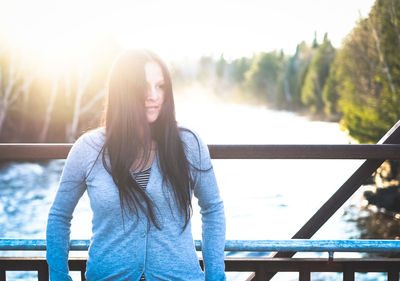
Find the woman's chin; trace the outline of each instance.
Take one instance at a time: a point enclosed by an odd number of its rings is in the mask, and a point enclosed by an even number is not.
[[[147,115],[147,121],[150,123],[152,123],[156,121],[158,116],[159,115]]]

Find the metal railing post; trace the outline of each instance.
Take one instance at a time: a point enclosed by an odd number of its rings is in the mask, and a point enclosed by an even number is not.
[[[393,271],[389,271],[388,274],[388,279],[386,280],[391,281],[398,281],[399,279],[399,271],[400,269],[393,269]]]
[[[49,281],[49,272],[47,263],[45,260],[39,264],[38,267],[38,281]]]
[[[343,281],[354,281],[355,279],[355,273],[353,269],[354,268],[352,268],[348,266],[344,268],[343,273]]]
[[[0,271],[0,281],[5,281],[6,279],[6,270],[3,268],[1,268]]]

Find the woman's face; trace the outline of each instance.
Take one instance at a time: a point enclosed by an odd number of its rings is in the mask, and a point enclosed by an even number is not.
[[[153,61],[145,63],[145,74],[146,78],[147,90],[145,102],[146,113],[148,122],[151,123],[157,120],[163,104],[164,98],[164,79],[163,75],[162,70],[159,64]]]

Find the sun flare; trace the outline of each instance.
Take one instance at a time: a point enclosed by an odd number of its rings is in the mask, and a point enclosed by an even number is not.
[[[84,63],[90,53],[96,38],[102,32],[106,33],[107,31],[102,20],[98,20],[97,16],[93,16],[93,10],[92,5],[78,3],[78,1],[57,1],[44,0],[40,1],[8,1],[6,5],[2,8],[1,23],[2,31],[7,39],[7,44],[24,55],[26,60],[35,65],[50,72],[61,71],[70,65],[78,62]],[[20,9],[22,4],[25,9]]]

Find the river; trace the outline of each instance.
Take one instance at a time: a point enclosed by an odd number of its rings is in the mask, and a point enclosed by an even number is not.
[[[294,234],[355,170],[363,162],[359,160],[213,160],[214,168],[225,206],[227,221],[227,239],[288,239]],[[180,124],[194,129],[207,144],[344,144],[352,142],[337,123],[314,121],[290,112],[271,110],[261,106],[253,106],[199,102],[195,105],[183,103],[177,104],[177,118]],[[64,160],[55,160],[44,163],[11,163],[1,166],[0,174],[0,236],[8,238],[33,238],[44,239],[47,214],[57,188],[57,182],[63,166]],[[362,231],[357,223],[359,217],[364,217],[369,214],[360,208],[363,203],[362,192],[370,187],[366,186],[355,193],[317,233],[313,238],[318,239],[346,239],[359,238]],[[72,224],[71,239],[89,239],[91,214],[87,197],[85,194],[77,207]],[[194,202],[193,232],[196,239],[200,239],[200,215]],[[313,280],[341,280],[341,274],[319,273],[312,276]],[[356,280],[385,280],[384,274],[356,274]],[[30,280],[30,276],[23,273],[7,273],[8,280]],[[297,280],[297,274],[289,273],[280,273],[273,280]],[[243,280],[245,275],[241,273],[228,273],[228,280]],[[360,256],[357,254],[336,253],[335,257]],[[299,256],[327,256],[326,252],[319,254],[303,254]],[[228,255],[255,255],[251,253],[228,253]],[[2,252],[8,255],[21,255],[16,252]],[[24,255],[44,255],[30,252]],[[83,255],[78,252],[70,255]]]

